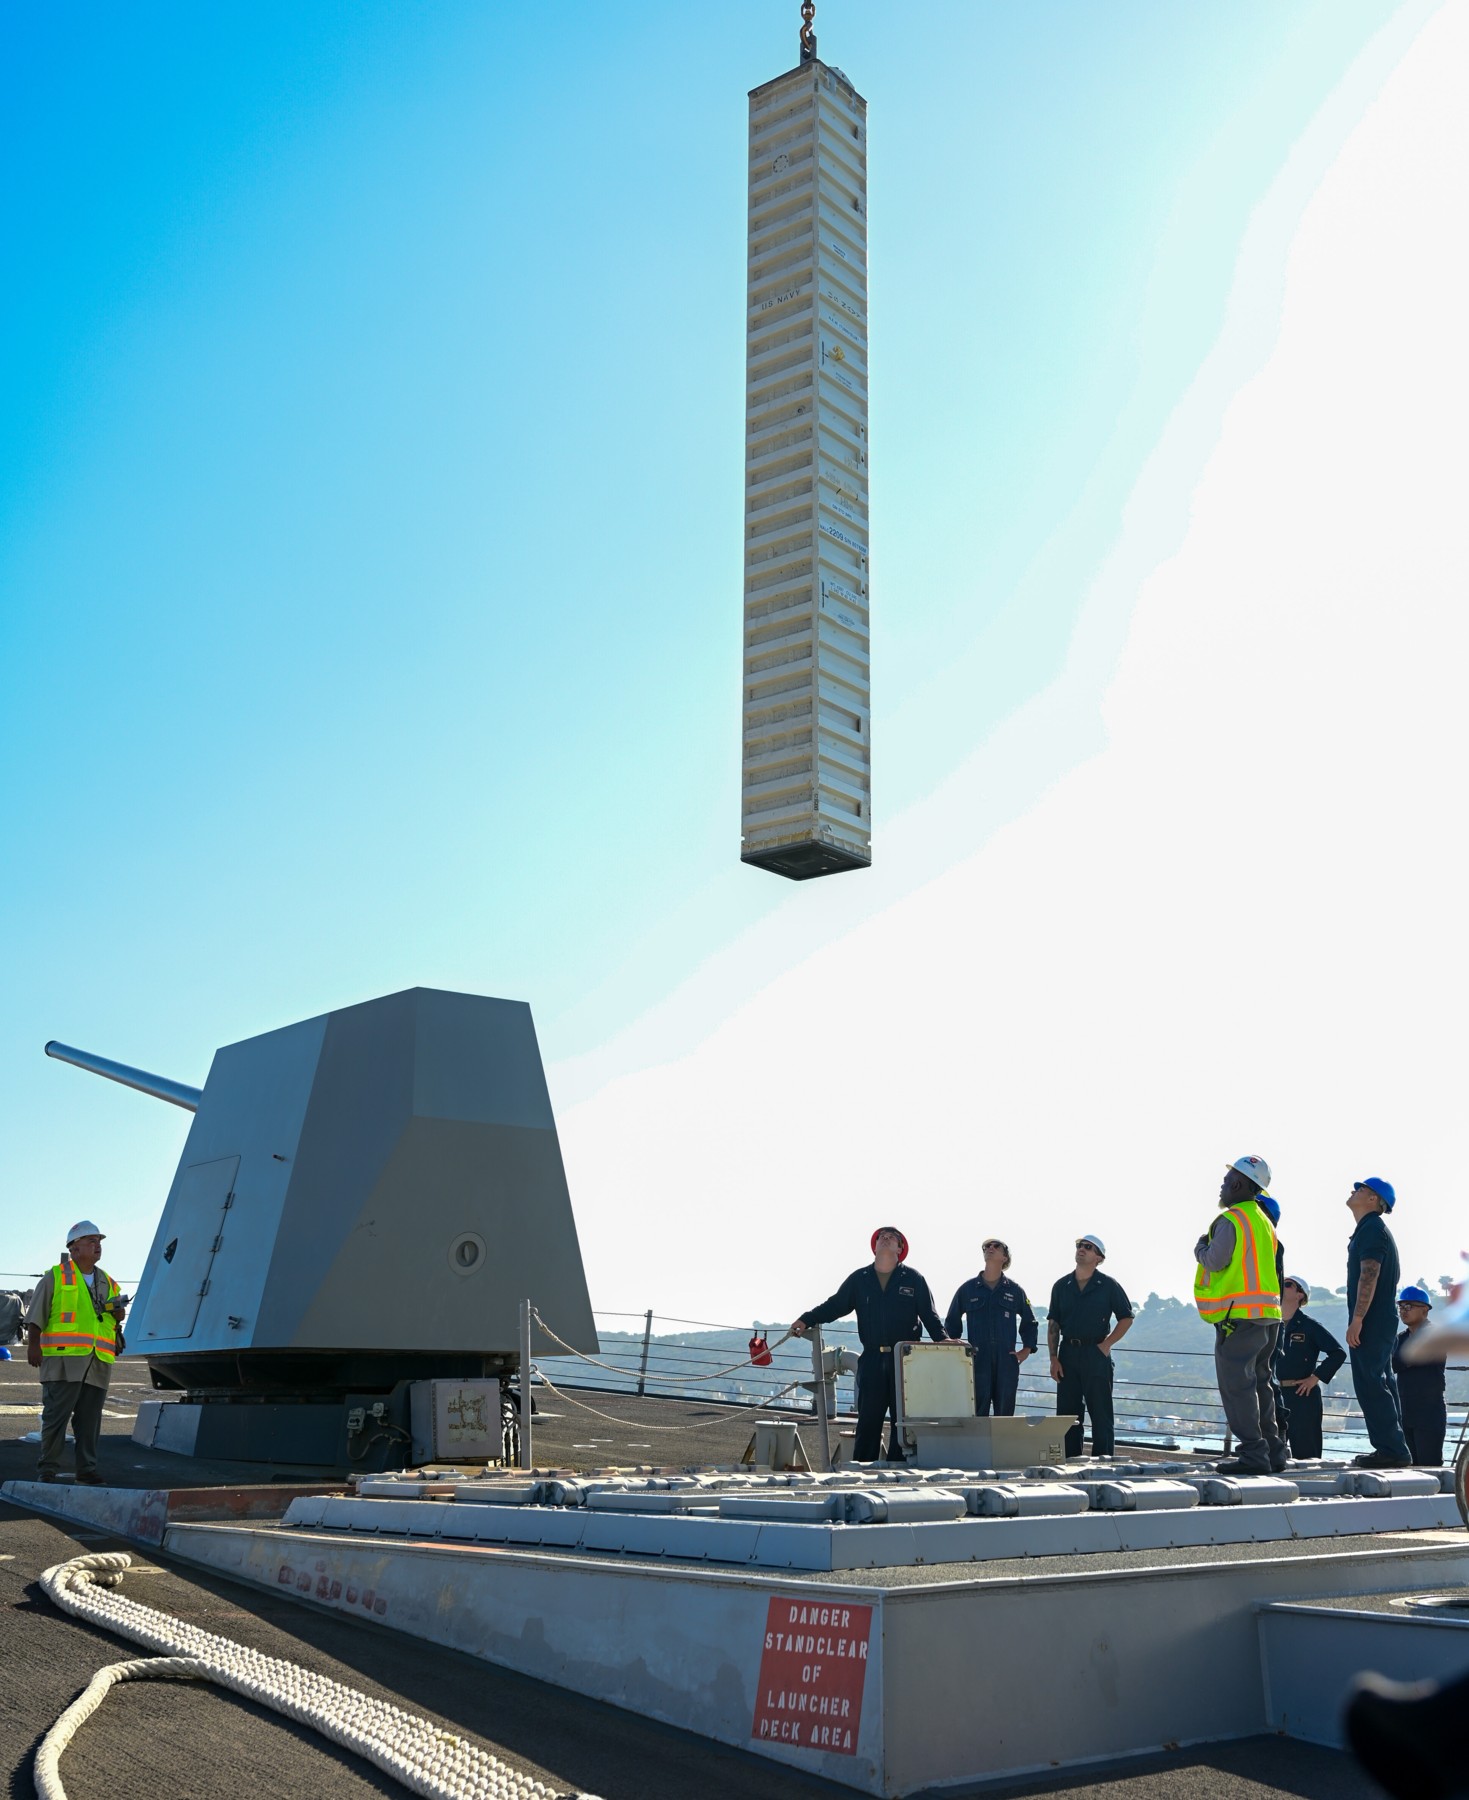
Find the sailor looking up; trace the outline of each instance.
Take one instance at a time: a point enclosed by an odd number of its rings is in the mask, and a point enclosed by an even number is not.
[[[976,1348],[973,1361],[977,1415],[1013,1416],[1015,1410],[1020,1366],[1038,1347],[1038,1323],[1024,1290],[1006,1274],[1011,1262],[1009,1246],[993,1236],[982,1243],[983,1269],[957,1290],[944,1320],[949,1337],[959,1338],[961,1319],[968,1342]],[[1017,1322],[1022,1346],[1016,1349]]]
[[[876,1461],[880,1455],[884,1420],[893,1415],[896,1401],[894,1352],[899,1342],[920,1340],[925,1327],[935,1342],[946,1342],[946,1333],[934,1307],[927,1280],[906,1264],[907,1240],[898,1228],[891,1226],[876,1229],[871,1240],[874,1262],[854,1271],[827,1300],[803,1313],[791,1326],[791,1334],[800,1338],[813,1326],[823,1325],[855,1312],[861,1348],[857,1378],[857,1426],[853,1457],[858,1461]],[[889,1438],[888,1461],[903,1461],[895,1424]]]
[[[1284,1469],[1289,1456],[1278,1425],[1272,1365],[1282,1311],[1275,1231],[1259,1199],[1270,1183],[1270,1169],[1261,1156],[1240,1156],[1226,1171],[1219,1192],[1221,1210],[1196,1244],[1195,1300],[1202,1319],[1215,1327],[1215,1356],[1217,1384],[1229,1431],[1234,1435],[1236,1454],[1217,1465],[1222,1473],[1264,1475]]]
[[[1113,1380],[1112,1346],[1133,1326],[1133,1308],[1119,1283],[1099,1269],[1106,1250],[1099,1235],[1088,1234],[1075,1240],[1075,1269],[1052,1286],[1047,1320],[1050,1372],[1057,1385],[1056,1413],[1090,1416],[1093,1456],[1111,1456],[1114,1452]],[[1066,1433],[1065,1454],[1069,1459],[1081,1455],[1084,1425],[1079,1421]]]

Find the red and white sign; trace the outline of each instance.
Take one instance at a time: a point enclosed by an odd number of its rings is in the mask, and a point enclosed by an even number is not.
[[[871,1605],[813,1603],[807,1599],[774,1598],[769,1603],[751,1738],[852,1755],[856,1753],[869,1651],[872,1611]]]

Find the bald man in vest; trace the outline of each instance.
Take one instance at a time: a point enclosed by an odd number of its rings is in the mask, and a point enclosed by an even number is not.
[[[72,1225],[63,1259],[40,1279],[27,1309],[28,1363],[40,1371],[43,1401],[39,1479],[50,1484],[58,1480],[68,1424],[74,1434],[77,1483],[101,1486],[98,1451],[102,1414],[115,1356],[125,1347],[121,1323],[128,1303],[116,1284],[99,1266],[104,1233],[89,1219]]]
[[[1259,1200],[1270,1183],[1270,1170],[1262,1157],[1242,1156],[1226,1170],[1219,1196],[1221,1210],[1196,1245],[1195,1299],[1202,1318],[1215,1327],[1216,1377],[1228,1427],[1235,1440],[1236,1454],[1216,1465],[1222,1474],[1265,1475],[1285,1469],[1289,1458],[1277,1417],[1271,1365],[1278,1337],[1281,1305],[1276,1236],[1270,1219]]]

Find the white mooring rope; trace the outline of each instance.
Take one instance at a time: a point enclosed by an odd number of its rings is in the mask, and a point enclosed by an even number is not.
[[[320,1733],[398,1780],[407,1790],[433,1800],[553,1800],[557,1792],[453,1732],[285,1660],[270,1657],[127,1599],[115,1591],[132,1559],[126,1553],[101,1553],[76,1558],[47,1570],[40,1580],[45,1593],[64,1611],[161,1653],[157,1656],[114,1664],[100,1669],[80,1697],[59,1717],[36,1753],[34,1779],[39,1800],[67,1800],[59,1772],[59,1759],[78,1729],[118,1681],[152,1678],[211,1681]]]

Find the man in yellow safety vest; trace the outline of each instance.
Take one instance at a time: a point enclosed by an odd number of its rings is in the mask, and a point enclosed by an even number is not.
[[[125,1347],[122,1326],[127,1301],[112,1278],[99,1266],[103,1235],[90,1219],[72,1225],[63,1259],[39,1280],[26,1313],[29,1364],[40,1370],[43,1401],[39,1477],[42,1482],[57,1482],[68,1424],[74,1433],[78,1483],[99,1486],[98,1446],[103,1408],[115,1356]]]
[[[1227,1424],[1235,1440],[1236,1455],[1217,1464],[1222,1473],[1260,1475],[1283,1471],[1290,1457],[1278,1425],[1272,1381],[1272,1362],[1279,1330],[1281,1299],[1274,1228],[1258,1199],[1271,1182],[1270,1170],[1262,1158],[1253,1155],[1240,1157],[1227,1169],[1220,1191],[1221,1210],[1196,1246],[1195,1300],[1202,1318],[1215,1327],[1216,1377]]]

